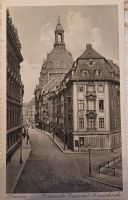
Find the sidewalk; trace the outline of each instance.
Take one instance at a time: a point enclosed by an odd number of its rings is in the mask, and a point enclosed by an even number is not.
[[[87,177],[88,179],[103,183],[104,184],[110,185],[120,189],[122,190],[123,188],[123,183],[122,178],[115,176],[111,176],[99,173],[94,173],[92,177]]]
[[[58,147],[63,153],[77,153],[75,152],[70,149],[68,149],[68,148],[65,144],[65,151],[64,148],[64,144],[55,134],[54,137],[54,142],[53,139],[53,134],[46,131],[45,130],[45,134],[47,134],[51,139]],[[41,134],[44,134],[44,130],[41,131],[40,129],[36,128],[34,128],[38,131],[43,133]],[[78,153],[80,153],[79,151]]]
[[[26,139],[27,138],[23,139],[22,148],[22,164],[20,164],[20,159],[21,147],[19,147],[17,151],[13,154],[11,161],[12,162],[7,163],[6,172],[6,192],[9,193],[13,193],[17,184],[18,181],[22,172],[28,157],[31,151],[30,143],[26,144]]]

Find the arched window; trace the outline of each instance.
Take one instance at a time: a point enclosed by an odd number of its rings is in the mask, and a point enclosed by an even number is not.
[[[95,72],[95,76],[101,77],[102,75],[102,70],[98,69],[96,69]]]
[[[89,64],[92,65],[93,65],[93,60],[91,60],[93,59],[89,60]]]
[[[60,33],[58,33],[58,42],[62,42],[62,34]]]

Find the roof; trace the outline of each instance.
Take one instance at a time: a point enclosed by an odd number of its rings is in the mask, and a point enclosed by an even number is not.
[[[105,58],[93,49],[91,44],[87,44],[86,46],[86,50],[84,52],[78,59],[87,59],[100,58]]]
[[[79,57],[75,63],[74,67],[72,67],[72,74],[71,72],[68,76],[69,79],[68,80],[76,81],[80,80],[78,81],[101,81],[105,80],[107,81],[112,80],[110,81],[115,81],[119,82],[119,78],[120,74],[118,65],[115,64],[112,60],[108,60],[104,57],[102,56],[93,49],[91,44],[87,44],[86,47],[86,49],[82,55],[82,56]],[[90,60],[92,61],[90,64]]]

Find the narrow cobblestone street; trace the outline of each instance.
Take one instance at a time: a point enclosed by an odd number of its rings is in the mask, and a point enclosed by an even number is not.
[[[28,160],[22,174],[20,178],[17,186],[15,190],[16,193],[33,193],[56,192],[71,192],[102,191],[107,191],[118,190],[116,188],[99,183],[93,182],[90,180],[83,180],[83,176],[81,176],[81,172],[77,161],[79,155],[64,154],[64,153],[60,151],[60,150],[47,135],[36,130],[30,128],[29,132],[30,138],[30,142],[32,150]],[[88,164],[86,161],[85,166],[85,171],[87,174],[88,170]],[[84,155],[82,156],[86,156],[88,155]]]

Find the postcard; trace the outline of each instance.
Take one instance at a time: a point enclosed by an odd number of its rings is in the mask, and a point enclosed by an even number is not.
[[[124,7],[124,2],[120,0],[83,0],[58,1],[44,0],[17,1],[13,0],[7,0],[1,4],[1,66],[0,80],[1,106],[1,132],[1,142],[0,146],[1,160],[1,193],[2,199],[23,199],[27,200],[60,199],[84,200],[123,199],[127,199],[128,178],[127,161],[127,157],[126,112],[125,106],[127,101],[125,89],[126,85],[127,45],[128,24],[127,19],[127,0]]]

